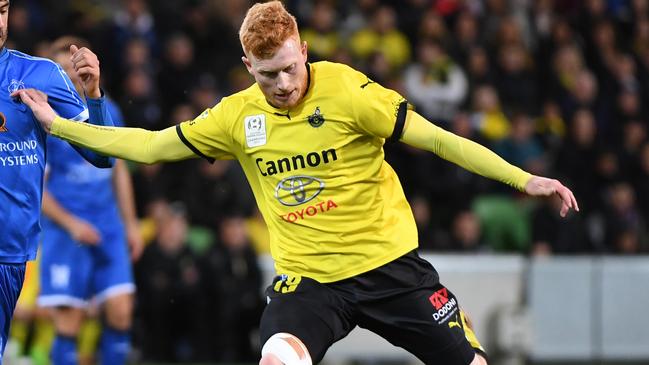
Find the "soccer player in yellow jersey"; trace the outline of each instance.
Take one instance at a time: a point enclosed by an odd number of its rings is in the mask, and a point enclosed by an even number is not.
[[[295,20],[278,1],[251,6],[241,26],[240,38],[245,56],[243,62],[256,81],[252,87],[225,98],[193,120],[156,132],[141,129],[100,127],[69,121],[56,116],[49,106],[45,95],[33,89],[15,92],[30,107],[48,133],[101,153],[145,163],[178,160],[198,156],[208,159],[237,159],[242,165],[270,231],[271,249],[278,275],[266,291],[269,302],[261,320],[262,365],[319,363],[328,348],[358,325],[375,332],[412,353],[427,364],[461,365],[486,363],[483,349],[470,329],[455,296],[441,284],[434,268],[416,254],[417,238],[415,222],[395,172],[384,160],[383,145],[387,140],[400,141],[432,152],[473,172],[503,182],[534,196],[558,195],[562,201],[561,216],[578,207],[572,192],[556,180],[532,175],[509,164],[484,147],[441,129],[411,110],[403,96],[376,83],[347,65],[325,62],[307,63],[307,45],[300,40]]]

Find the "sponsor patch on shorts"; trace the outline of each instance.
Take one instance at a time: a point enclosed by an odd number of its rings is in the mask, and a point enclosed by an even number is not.
[[[434,310],[432,314],[433,319],[440,325],[446,322],[458,311],[458,307],[456,298],[450,294],[446,288],[442,287],[441,289],[435,291],[429,298],[429,300]]]

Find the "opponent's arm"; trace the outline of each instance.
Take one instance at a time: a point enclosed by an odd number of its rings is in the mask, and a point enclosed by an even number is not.
[[[100,88],[100,70],[98,57],[92,51],[85,47],[79,48],[75,45],[70,45],[70,61],[79,79],[85,95],[89,114],[89,118],[86,122],[97,125],[110,126],[114,125],[113,121],[109,112],[108,112],[104,96]],[[114,166],[115,162],[114,158],[98,154],[95,152],[72,145],[73,148],[85,159],[96,167],[105,168]]]
[[[91,224],[67,211],[52,195],[46,188],[43,192],[42,209],[43,214],[48,217],[54,222],[67,231],[73,239],[83,244],[94,245],[98,244],[100,240],[100,235],[97,229]]]
[[[103,95],[96,99],[86,98],[89,114],[89,118],[87,122],[94,125],[107,126],[112,126],[114,125],[110,114],[107,109],[105,99]],[[72,147],[85,159],[96,167],[103,168],[109,168],[114,166],[115,162],[114,158],[102,155],[87,149],[82,148],[76,145],[72,144]]]
[[[126,236],[131,255],[132,260],[136,261],[140,256],[144,247],[143,241],[140,232],[138,220],[136,214],[133,189],[131,177],[125,162],[122,160],[117,160],[113,172],[113,184],[115,191],[120,212],[126,228]]]
[[[34,115],[39,121],[46,132],[85,148],[107,155],[142,163],[150,164],[158,162],[173,161],[197,157],[181,140],[175,126],[159,131],[151,131],[138,128],[106,127],[74,122],[57,116],[47,101],[47,95],[35,89],[21,89],[11,94],[12,97],[19,97],[32,111]]]
[[[579,210],[575,197],[571,191],[556,180],[530,174],[515,166],[508,163],[492,151],[481,145],[447,131],[431,123],[414,111],[408,111],[406,117],[406,123],[401,137],[401,141],[415,147],[429,151],[472,172],[476,173],[485,177],[500,181],[534,196],[548,196],[556,193],[562,200],[561,216],[565,216],[570,208]]]

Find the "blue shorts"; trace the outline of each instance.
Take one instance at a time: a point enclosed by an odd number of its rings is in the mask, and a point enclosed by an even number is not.
[[[100,232],[101,240],[98,245],[94,246],[83,245],[76,241],[64,230],[52,223],[44,223],[43,232],[40,278],[41,289],[38,300],[39,305],[48,307],[57,306],[69,306],[81,308],[87,307],[91,299],[100,303],[111,297],[121,294],[131,293],[135,291],[131,264],[123,226],[119,224],[103,225],[95,225]]]
[[[2,362],[2,358],[8,338],[10,325],[17,301],[24,281],[26,265],[24,262],[20,264],[0,264],[0,289],[2,296],[0,299],[0,324],[1,329],[0,336],[0,365]]]

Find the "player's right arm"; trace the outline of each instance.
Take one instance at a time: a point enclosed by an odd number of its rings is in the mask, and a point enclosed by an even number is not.
[[[153,131],[137,128],[104,127],[85,123],[77,123],[57,116],[52,121],[50,133],[55,136],[85,148],[104,154],[141,163],[150,164],[161,162],[174,161],[197,157],[181,140],[176,127],[170,127],[160,131]]]
[[[159,131],[153,131],[137,128],[105,127],[84,123],[78,123],[57,116],[48,103],[46,94],[34,89],[22,89],[13,93],[11,97],[19,97],[32,111],[43,127],[46,132],[82,147],[104,154],[141,163],[151,164],[158,162],[182,160],[198,156],[182,141],[176,127],[172,127]]]

